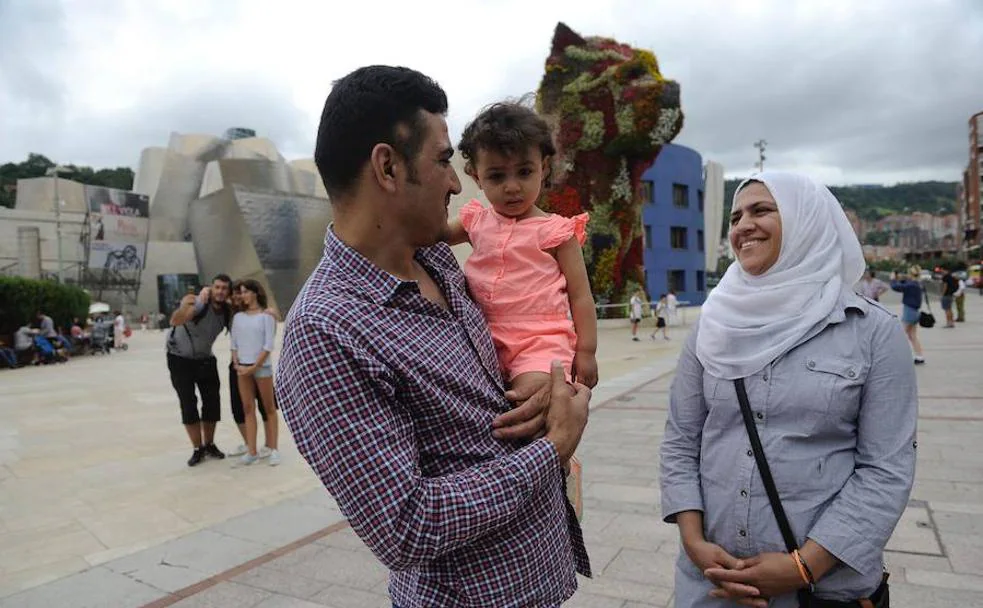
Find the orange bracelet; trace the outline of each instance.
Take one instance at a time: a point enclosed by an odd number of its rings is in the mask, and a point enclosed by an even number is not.
[[[791,554],[803,580],[812,592],[814,589],[814,582],[808,573],[800,555],[798,550],[794,550]]]

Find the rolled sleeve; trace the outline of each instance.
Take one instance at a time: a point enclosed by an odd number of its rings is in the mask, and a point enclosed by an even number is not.
[[[863,575],[869,576],[881,569],[884,549],[908,502],[914,479],[916,452],[915,446],[918,403],[916,377],[907,341],[900,327],[892,318],[885,316],[872,337],[872,363],[862,395],[858,423],[855,468],[847,482],[807,535],[846,565]]]
[[[693,510],[704,511],[700,477],[700,454],[703,429],[707,414],[703,391],[703,369],[695,354],[695,345],[698,329],[694,329],[681,353],[670,392],[670,403],[660,457],[662,509],[663,519],[668,523],[675,523],[677,513]]]
[[[274,349],[276,327],[276,323],[273,317],[263,313],[263,321],[264,337],[262,349],[268,353],[272,353]]]
[[[553,444],[542,438],[508,455],[441,477],[424,477],[419,462],[420,455],[411,411],[396,399],[397,381],[390,370],[345,332],[334,329],[328,321],[301,313],[288,324],[276,382],[276,394],[299,451],[337,502],[357,534],[386,566],[396,571],[419,566],[466,545],[481,536],[520,517],[523,507],[539,492],[561,479],[561,466]]]

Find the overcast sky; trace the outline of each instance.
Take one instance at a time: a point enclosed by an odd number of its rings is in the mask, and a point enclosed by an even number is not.
[[[664,75],[680,83],[686,124],[677,141],[724,165],[728,176],[747,175],[756,161],[755,140],[767,139],[767,167],[808,171],[831,184],[957,179],[968,158],[968,118],[983,108],[983,0],[786,0],[492,1],[414,2],[381,0],[336,2],[247,0],[0,0],[0,162],[22,161],[29,152],[40,152],[60,162],[104,166],[136,166],[141,148],[166,145],[170,131],[220,134],[229,126],[250,127],[273,140],[288,159],[311,156],[319,113],[332,81],[359,66],[374,63],[405,64],[435,77],[449,93],[452,137],[456,139],[467,120],[485,103],[536,90],[558,19],[584,34],[609,36],[656,52]]]

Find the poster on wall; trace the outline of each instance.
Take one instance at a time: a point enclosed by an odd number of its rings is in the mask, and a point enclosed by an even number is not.
[[[133,218],[149,219],[149,197],[131,192],[99,186],[85,186],[85,195],[90,213],[106,216],[119,216]]]
[[[94,213],[89,214],[91,242],[97,242],[101,241],[143,243],[148,240],[149,226],[149,220],[144,218],[118,215],[106,215]]]
[[[90,270],[104,270],[125,275],[129,273],[138,273],[143,266],[145,258],[146,245],[142,243],[134,243],[99,241],[91,241],[88,265]]]

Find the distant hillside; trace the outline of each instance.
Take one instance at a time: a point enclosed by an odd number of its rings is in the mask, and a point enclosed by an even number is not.
[[[923,212],[935,214],[948,214],[956,211],[956,200],[957,182],[924,181],[924,182],[903,183],[891,186],[866,185],[846,186],[834,186],[829,188],[846,209],[854,210],[862,219],[875,220],[888,215],[902,213]],[[741,180],[725,180],[724,217],[728,219],[734,193]]]

